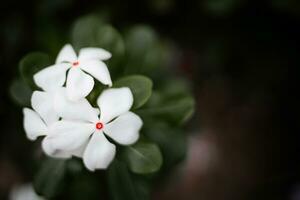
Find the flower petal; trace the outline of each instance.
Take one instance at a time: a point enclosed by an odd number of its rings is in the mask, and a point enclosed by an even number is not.
[[[83,155],[83,160],[85,165],[90,171],[94,171],[96,169],[106,169],[109,165],[113,159],[115,155],[116,149],[115,145],[110,143],[105,137],[102,131],[98,131],[93,134],[91,139],[87,146],[87,147]]]
[[[73,101],[77,101],[87,96],[92,90],[94,86],[94,82],[93,78],[89,75],[83,72],[81,69],[77,68],[71,68],[68,75],[67,80],[66,86],[67,90],[67,95],[69,99]]]
[[[65,63],[60,63],[62,64],[53,65],[49,67],[43,69],[34,75],[34,80],[37,86],[38,86],[44,90],[47,91],[52,91],[60,87],[65,83],[66,77],[66,71],[69,69],[70,65],[71,64]]]
[[[95,129],[94,125],[90,123],[86,123],[75,121],[70,121],[62,120],[53,124],[49,129],[49,135],[48,133],[47,139],[52,150],[71,151],[75,150],[85,143],[88,139]]]
[[[130,110],[131,107],[133,103],[133,96],[129,88],[125,87],[122,88],[108,89],[102,92],[97,101],[99,107],[101,112],[100,119],[102,122],[106,123],[113,119],[114,118]]]
[[[101,48],[95,48],[91,47],[93,48],[82,48],[79,53],[79,58],[78,58],[80,61],[93,59],[106,60],[111,58],[111,53]]]
[[[98,121],[99,110],[93,108],[90,104],[85,98],[77,101],[76,102],[72,101],[69,100],[66,95],[66,90],[67,89],[63,88],[61,90],[56,93],[54,100],[54,109],[58,116],[68,120],[80,120],[90,122],[94,122]]]
[[[87,145],[88,141],[88,140],[82,145],[76,149],[72,151],[68,151],[58,150],[53,148],[51,142],[52,141],[47,138],[49,137],[45,137],[43,141],[42,142],[42,148],[47,155],[56,158],[70,158],[73,156],[82,157],[85,149]]]
[[[6,199],[13,200],[46,200],[44,197],[40,196],[38,196],[34,190],[34,189],[31,183],[24,183],[21,185],[17,185],[12,187],[10,192],[9,194],[9,198]]]
[[[91,75],[99,81],[105,85],[113,86],[112,85],[112,81],[110,75],[110,74],[105,63],[99,60],[88,60],[84,61],[81,61],[80,64],[80,68]]]
[[[66,44],[60,51],[56,59],[56,63],[69,62],[74,62],[78,59],[77,58],[76,54],[73,48],[70,44]]]
[[[59,117],[56,113],[57,112],[53,112],[54,106],[53,107],[54,101],[54,95],[53,95],[50,93],[38,91],[35,91],[32,96],[31,99],[32,108],[38,113],[48,126],[57,121],[58,121]]]
[[[47,128],[45,124],[37,113],[30,109],[26,108],[24,108],[23,111],[24,116],[24,120],[23,122],[26,135],[30,140],[34,140],[39,136],[46,135],[47,133]]]
[[[72,155],[70,153],[66,151],[58,150],[54,149],[51,144],[52,144],[50,139],[49,141],[47,137],[45,137],[42,142],[42,148],[45,153],[49,156],[56,158],[71,158]]]
[[[113,139],[117,142],[124,145],[129,145],[134,143],[138,140],[139,136],[139,132],[143,124],[143,123],[140,117],[134,113],[130,112],[128,112],[121,115],[114,120],[108,124],[107,123],[104,127],[104,131],[106,135]]]
[[[88,139],[85,143],[78,148],[72,151],[71,153],[72,155],[77,157],[82,158],[85,150],[89,142],[89,141]]]

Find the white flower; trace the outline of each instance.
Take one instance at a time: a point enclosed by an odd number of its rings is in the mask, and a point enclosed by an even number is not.
[[[24,118],[23,123],[26,135],[29,140],[36,140],[40,136],[47,136],[49,131],[49,127],[55,122],[59,121],[59,117],[54,110],[54,99],[56,92],[49,92],[35,91],[31,98],[31,103],[33,110],[28,108],[24,108],[23,111]],[[56,151],[55,154],[50,155],[54,157],[67,158],[71,157],[72,153],[76,155],[76,152]],[[48,149],[44,149],[47,154]],[[58,89],[57,93],[60,89]]]
[[[31,140],[36,140],[37,137],[42,136],[47,134],[47,130],[50,125],[59,120],[59,116],[54,112],[53,113],[54,107],[54,94],[52,93],[47,92],[35,91],[32,96],[31,99],[31,103],[33,110],[28,108],[24,108],[23,110],[24,118],[24,127],[26,134],[27,138]]]
[[[90,76],[92,76],[103,84],[111,86],[112,84],[111,77],[106,65],[102,60],[106,60],[110,58],[111,54],[105,50],[100,48],[82,48],[79,52],[78,58],[74,50],[70,44],[66,44],[59,53],[56,60],[55,64],[44,69],[34,75],[34,80],[37,85],[46,91],[52,91],[59,87],[63,86],[66,81],[67,95],[69,99],[75,101],[85,97],[91,92],[94,86],[94,79]],[[69,71],[67,75],[68,69]]]
[[[16,186],[10,191],[9,199],[12,200],[46,200],[42,197],[37,195],[34,190],[31,184],[26,184],[22,185]]]
[[[69,152],[77,150],[77,155],[80,153],[77,149],[80,149],[85,166],[92,171],[96,169],[106,169],[114,157],[116,149],[115,145],[109,142],[106,136],[123,145],[130,145],[137,141],[139,137],[139,131],[141,128],[143,123],[139,116],[129,111],[133,103],[133,97],[129,88],[120,88],[116,89],[107,89],[100,95],[97,101],[101,113],[100,117],[93,107],[89,103],[85,98],[77,102],[72,102],[67,99],[63,92],[55,98],[55,109],[62,118],[62,120],[55,123],[50,127],[49,135],[45,139],[43,144],[44,148],[54,151],[67,151]]]

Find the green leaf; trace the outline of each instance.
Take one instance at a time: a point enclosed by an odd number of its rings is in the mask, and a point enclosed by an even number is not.
[[[36,86],[34,83],[33,77],[35,73],[46,67],[51,65],[51,61],[49,55],[39,52],[34,52],[28,54],[22,58],[19,64],[19,68],[20,70],[21,76],[26,83],[32,88],[36,88]]]
[[[120,161],[116,160],[114,160],[114,161],[110,166],[108,170],[108,182],[109,184],[110,194],[113,200],[139,200],[135,186],[130,173],[129,173],[128,169],[125,164]]]
[[[91,105],[95,107],[99,106],[97,104],[97,100],[102,91],[107,87],[102,84],[98,82],[95,82],[94,88],[93,89],[87,97],[87,99],[91,104]]]
[[[115,28],[109,25],[104,25],[100,27],[99,26],[97,33],[97,42],[96,44],[100,47],[105,49],[111,52],[112,54],[112,58],[107,61],[108,67],[113,78],[114,77],[119,76],[124,70],[122,66],[122,62],[124,57],[125,51],[125,47],[122,36],[121,35]]]
[[[120,79],[115,82],[113,86],[117,88],[120,87],[129,87],[131,90],[133,94],[134,100],[133,109],[135,109],[139,108],[145,104],[148,100],[150,97],[152,93],[152,87],[153,85],[152,80],[144,76],[138,75],[131,75],[133,76],[128,76]]]
[[[98,176],[97,172],[93,173],[86,172],[84,173],[74,173],[73,177],[69,178],[72,180],[68,182],[68,194],[67,199],[78,200],[88,199],[89,200],[98,200],[103,198],[104,194],[108,193],[104,190],[106,189],[103,182],[104,182],[103,178]]]
[[[12,99],[16,103],[19,105],[24,106],[30,106],[32,91],[29,87],[24,81],[20,79],[17,79],[13,81],[9,89],[9,93]]]
[[[243,3],[243,1],[239,0],[205,0],[204,2],[203,0],[203,5],[206,10],[211,14],[212,14],[216,16],[221,16],[226,15],[234,11],[234,9],[235,9]]]
[[[161,168],[163,160],[162,157],[159,147],[155,144],[147,142],[139,142],[131,146],[126,147],[124,150],[123,155],[131,171],[138,174],[147,174],[156,172]]]
[[[122,38],[120,34],[115,28],[110,25],[104,25],[100,27],[99,27],[97,31],[96,38],[97,42],[96,44],[102,48],[109,50],[113,55],[114,56],[119,56],[124,54],[124,43]]]
[[[195,108],[195,101],[193,97],[189,96],[184,96],[177,98],[165,100],[160,100],[164,98],[158,97],[162,94],[154,93],[157,95],[154,95],[156,104],[151,104],[152,102],[151,98],[149,103],[152,107],[148,107],[142,110],[140,110],[136,111],[138,115],[142,116],[143,117],[150,117],[158,119],[167,120],[173,123],[180,124],[178,125],[183,124],[190,119],[194,112]]]
[[[161,42],[159,41],[157,36],[155,32],[151,27],[143,25],[139,25],[134,27],[128,31],[125,37],[126,57],[126,62],[127,60],[125,71],[126,69],[126,74],[137,74],[135,73],[150,75],[155,75],[159,71],[163,70],[164,62],[165,52]]]
[[[175,128],[170,126],[166,123],[162,121],[158,120],[145,120],[144,123],[144,134],[153,142],[154,142],[159,145],[160,148],[164,159],[164,169],[168,169],[184,159],[186,155],[187,145],[186,136],[182,130],[178,128]]]
[[[102,18],[101,18],[97,15],[87,15],[76,20],[73,26],[71,34],[72,42],[75,48],[78,50],[83,47],[87,47],[97,45],[97,31],[99,27],[103,26],[104,22]]]
[[[41,195],[45,197],[50,199],[56,196],[62,191],[63,187],[63,182],[66,170],[66,160],[54,159],[48,158],[48,159],[44,161],[35,178],[34,183],[34,187],[36,192]]]

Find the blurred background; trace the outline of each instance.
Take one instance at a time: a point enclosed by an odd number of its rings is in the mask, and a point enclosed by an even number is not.
[[[73,23],[78,17],[92,13],[104,13],[109,16],[112,24],[120,31],[133,24],[145,24],[154,28],[161,39],[172,43],[173,49],[170,59],[175,75],[187,78],[196,99],[196,112],[184,131],[188,138],[188,148],[185,160],[172,170],[167,181],[157,185],[151,192],[152,199],[251,200],[255,199],[290,200],[300,200],[300,167],[299,162],[300,143],[298,120],[298,102],[296,98],[300,61],[299,55],[300,37],[300,2],[295,0],[206,0],[190,1],[168,0],[121,1],[79,0],[31,0],[23,1],[12,0],[1,2],[0,63],[1,75],[0,94],[0,112],[1,122],[0,145],[0,199],[6,199],[9,192],[16,183],[30,181],[34,172],[26,163],[37,145],[27,140],[22,133],[22,119],[21,108],[14,104],[9,96],[9,86],[18,74],[18,62],[26,53],[38,50],[55,54],[68,40],[69,31]]]

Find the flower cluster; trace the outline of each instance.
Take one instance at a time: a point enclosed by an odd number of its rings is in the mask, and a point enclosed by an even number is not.
[[[139,137],[139,132],[143,123],[139,116],[130,111],[133,104],[133,96],[130,89],[126,87],[119,88],[109,88],[104,90],[97,99],[97,108],[92,107],[86,97],[94,89],[94,79],[107,86],[111,87],[112,83],[109,71],[106,65],[103,61],[110,58],[111,54],[105,50],[100,48],[84,48],[79,51],[79,55],[77,56],[71,45],[67,44],[62,49],[58,55],[55,64],[44,69],[34,75],[34,82],[44,91],[34,91],[31,98],[32,109],[28,108],[24,108],[24,126],[27,137],[31,140],[35,140],[38,136],[45,136],[42,142],[42,148],[47,155],[60,158],[68,158],[75,156],[83,158],[84,163],[87,168],[92,171],[96,169],[103,169],[107,168],[115,156],[116,150],[115,145],[108,140],[107,137],[122,145],[129,145],[135,143]]]

